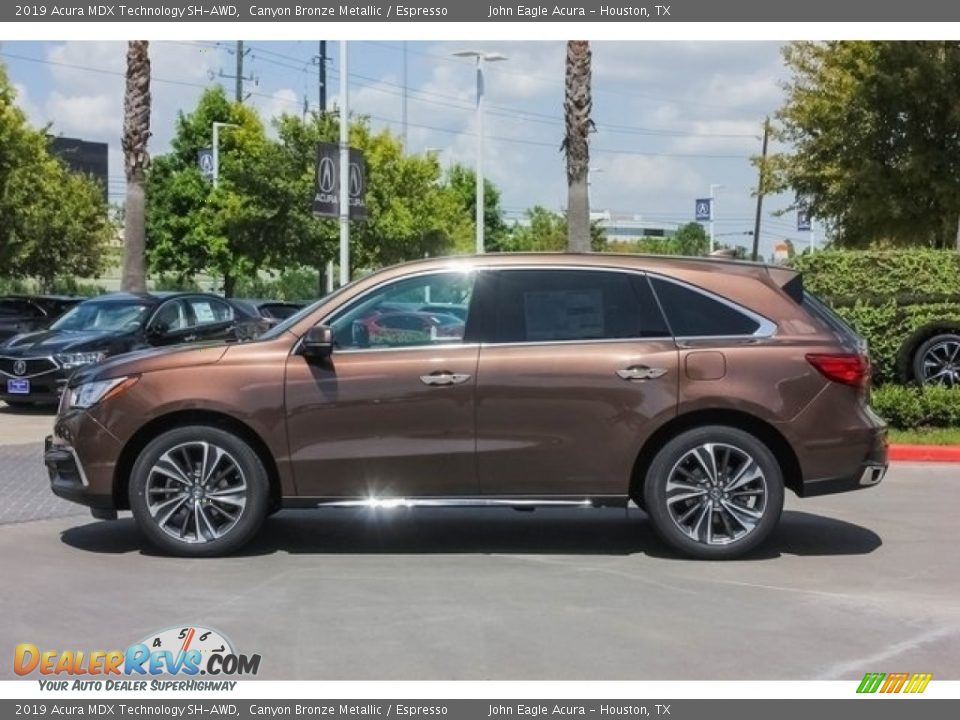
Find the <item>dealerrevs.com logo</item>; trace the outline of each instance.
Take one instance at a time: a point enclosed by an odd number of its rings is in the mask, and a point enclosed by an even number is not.
[[[104,685],[98,678],[150,676],[252,676],[258,674],[261,658],[259,654],[238,654],[231,641],[218,631],[201,626],[171,627],[153,634],[123,650],[103,650],[43,649],[30,642],[16,645],[14,656],[14,671],[19,677],[38,673],[45,677],[55,676],[77,678],[72,681],[41,680],[45,689],[57,690],[74,689],[147,689],[144,680],[132,687],[127,681],[104,680],[109,686]],[[176,685],[166,688],[167,683],[151,683],[151,689],[191,689]],[[89,676],[90,680],[80,680],[78,676]]]

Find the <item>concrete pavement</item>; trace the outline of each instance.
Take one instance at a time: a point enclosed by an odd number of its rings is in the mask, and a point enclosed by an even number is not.
[[[262,654],[261,679],[855,679],[870,671],[926,671],[941,679],[960,679],[960,557],[955,547],[960,478],[954,466],[897,465],[878,489],[801,501],[789,494],[783,522],[766,548],[748,560],[720,563],[680,560],[666,552],[640,511],[556,510],[519,513],[508,510],[398,510],[379,514],[350,510],[284,512],[268,520],[259,538],[238,557],[189,561],[156,555],[142,540],[130,518],[108,523],[75,516],[0,526],[0,555],[7,592],[0,593],[0,649],[10,654],[15,643],[32,642],[46,648],[122,648],[153,631],[181,624],[204,624],[223,631],[241,652]],[[12,665],[0,662],[0,676],[10,677]]]

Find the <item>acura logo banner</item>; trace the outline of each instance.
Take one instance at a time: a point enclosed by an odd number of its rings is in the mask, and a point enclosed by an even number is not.
[[[339,179],[340,159],[339,146],[335,143],[320,143],[318,147],[316,167],[315,194],[313,202],[313,213],[322,217],[339,217]],[[366,169],[364,156],[359,149],[349,148],[348,184],[349,196],[349,215],[351,220],[362,220],[367,218],[367,208],[365,199],[366,187]]]

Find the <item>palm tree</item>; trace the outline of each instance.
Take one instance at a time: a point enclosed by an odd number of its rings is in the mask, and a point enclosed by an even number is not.
[[[567,250],[574,252],[585,252],[591,250],[590,218],[588,192],[589,149],[588,136],[594,126],[591,116],[592,105],[591,88],[591,53],[589,41],[568,41],[567,46],[565,81],[565,100],[564,104],[566,132],[562,147],[565,152],[568,188],[567,227]]]
[[[145,173],[149,160],[147,145],[150,134],[151,95],[150,90],[150,62],[148,50],[149,41],[130,41],[128,45],[122,145],[125,161],[126,193],[124,233],[124,259],[121,286],[123,290],[134,292],[146,291],[145,254],[145,192],[144,187]]]

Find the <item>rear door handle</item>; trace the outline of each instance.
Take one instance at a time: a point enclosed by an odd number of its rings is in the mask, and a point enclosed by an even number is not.
[[[667,373],[667,369],[650,367],[649,366],[633,366],[615,371],[621,379],[630,381],[635,380],[642,380],[657,379],[663,376]]]
[[[420,379],[424,384],[436,386],[441,386],[462,384],[470,379],[472,375],[460,373],[439,372],[420,376]]]

